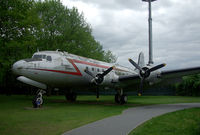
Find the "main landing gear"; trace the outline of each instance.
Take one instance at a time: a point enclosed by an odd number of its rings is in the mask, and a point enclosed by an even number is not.
[[[68,92],[70,93],[66,93],[65,96],[67,101],[71,101],[72,102],[76,101],[77,95],[75,92]]]
[[[38,90],[37,93],[32,102],[34,108],[38,108],[42,106],[43,102],[43,97],[42,97],[44,93],[47,93],[43,90]]]
[[[125,104],[127,101],[127,95],[123,94],[123,90],[121,89],[119,90],[118,90],[116,95],[115,96],[115,102],[119,104]]]

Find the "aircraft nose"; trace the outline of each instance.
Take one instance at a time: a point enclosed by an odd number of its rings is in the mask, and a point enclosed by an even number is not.
[[[24,60],[20,60],[20,61],[15,62],[12,67],[12,70],[14,74],[19,75],[20,75],[21,70],[23,67],[25,61]]]

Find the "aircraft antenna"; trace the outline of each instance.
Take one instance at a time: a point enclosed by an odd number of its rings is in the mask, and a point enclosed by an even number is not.
[[[152,22],[151,7],[151,2],[157,1],[155,0],[141,0],[144,2],[148,2],[149,12],[148,25],[149,23],[149,60],[148,65],[154,64],[153,63],[153,52],[152,45],[153,47],[152,42]]]

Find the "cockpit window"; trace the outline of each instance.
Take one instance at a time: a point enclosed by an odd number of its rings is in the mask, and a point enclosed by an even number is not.
[[[39,60],[46,59],[48,61],[52,61],[52,57],[50,56],[42,55],[37,54],[33,55],[32,59],[36,60],[34,61]]]
[[[46,59],[46,55],[34,55],[33,58],[38,59]]]
[[[42,59],[42,55],[34,55],[33,58],[36,59]]]
[[[47,56],[46,58],[48,61],[52,61],[52,60],[51,56]]]
[[[42,55],[42,58],[45,59],[46,59],[46,55]]]

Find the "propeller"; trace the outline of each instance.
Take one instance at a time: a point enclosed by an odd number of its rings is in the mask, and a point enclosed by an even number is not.
[[[113,66],[109,68],[102,73],[100,75],[100,73],[95,75],[87,69],[84,70],[85,74],[86,73],[92,77],[93,77],[92,82],[94,82],[98,85],[102,83],[104,79],[104,75],[105,76],[114,69],[114,66]]]
[[[134,67],[140,71],[139,74],[140,72],[141,81],[140,82],[140,86],[139,90],[138,95],[141,96],[143,88],[143,85],[146,78],[150,76],[151,72],[152,72],[161,68],[165,66],[166,64],[165,63],[157,65],[149,69],[148,67],[144,67],[142,68],[136,63],[131,59],[129,59],[129,61]]]
[[[100,73],[95,75],[87,69],[86,69],[83,71],[92,77],[94,78],[90,81],[96,84],[97,86],[97,92],[96,90],[97,100],[99,97],[99,89],[98,85],[99,85],[103,82],[104,78],[104,76],[105,76],[114,69],[114,66],[113,66],[109,68],[102,73],[100,75]]]

